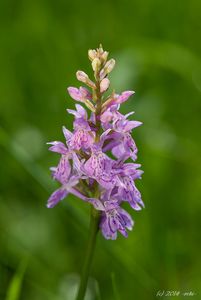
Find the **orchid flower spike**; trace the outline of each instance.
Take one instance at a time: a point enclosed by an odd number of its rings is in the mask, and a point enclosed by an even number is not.
[[[88,55],[92,69],[94,79],[83,71],[77,71],[76,76],[86,87],[68,87],[68,92],[72,99],[76,100],[75,110],[69,109],[66,111],[74,116],[73,128],[72,132],[63,126],[64,142],[55,141],[50,143],[49,150],[59,154],[60,158],[57,166],[51,168],[53,179],[59,182],[60,186],[50,197],[47,204],[47,208],[51,208],[66,198],[69,194],[73,194],[92,207],[97,213],[99,217],[98,225],[103,235],[106,239],[116,239],[120,232],[125,238],[134,225],[131,215],[122,208],[122,204],[126,201],[135,212],[141,210],[144,206],[140,193],[136,186],[136,181],[141,178],[143,171],[139,170],[140,165],[136,163],[138,151],[134,140],[132,136],[132,131],[143,123],[127,119],[132,113],[124,115],[119,112],[121,105],[133,96],[134,92],[129,90],[118,94],[112,91],[109,93],[111,84],[108,76],[115,66],[115,60],[112,58],[108,60],[108,52],[103,50],[102,45],[97,49],[89,49]]]

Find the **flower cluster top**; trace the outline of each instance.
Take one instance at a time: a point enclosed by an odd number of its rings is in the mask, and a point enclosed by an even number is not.
[[[103,235],[107,239],[116,239],[118,230],[123,236],[127,237],[127,229],[131,230],[134,223],[131,217],[121,206],[122,202],[128,202],[134,210],[140,210],[144,205],[141,199],[141,195],[135,185],[135,180],[141,178],[142,171],[139,169],[140,165],[135,163],[137,156],[137,147],[131,135],[131,131],[142,124],[141,122],[127,119],[133,112],[124,115],[119,112],[120,105],[133,95],[134,91],[128,91],[118,94],[113,91],[108,97],[108,91],[110,84],[108,76],[116,64],[114,59],[108,59],[108,53],[100,46],[97,50],[88,50],[88,54],[94,74],[93,82],[86,73],[82,71],[77,71],[76,78],[88,87],[69,87],[68,92],[74,100],[85,105],[90,113],[80,104],[75,105],[75,110],[67,110],[68,113],[74,115],[73,133],[63,126],[63,132],[65,139],[65,143],[57,141],[51,142],[49,150],[59,153],[61,157],[57,166],[51,168],[53,178],[58,181],[61,185],[50,197],[48,201],[47,207],[52,208],[60,201],[64,199],[69,193],[75,195],[81,199],[92,204],[94,208],[100,212],[100,221],[99,225]]]

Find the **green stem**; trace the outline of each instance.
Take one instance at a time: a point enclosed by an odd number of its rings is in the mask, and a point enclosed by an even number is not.
[[[96,238],[98,231],[100,215],[99,211],[95,210],[92,206],[91,211],[91,217],[90,222],[89,235],[87,249],[85,257],[85,259],[82,272],[80,284],[76,300],[84,300],[85,295],[90,271],[93,257],[96,242]]]
[[[89,235],[87,249],[84,263],[81,277],[80,284],[76,300],[84,300],[85,295],[87,287],[88,279],[92,262],[95,246],[97,233],[98,233],[100,217],[100,211],[96,210],[92,205],[91,212],[91,217],[90,222]],[[100,115],[102,103],[102,95],[100,91],[100,80],[99,73],[99,69],[96,75],[95,74],[96,84],[96,88],[94,91],[94,102],[96,102],[96,109],[95,113],[96,119],[96,127],[97,129],[95,141],[99,143],[101,127],[100,120]],[[95,180],[92,190],[96,193],[94,194],[95,198],[99,198],[100,194],[98,184]]]

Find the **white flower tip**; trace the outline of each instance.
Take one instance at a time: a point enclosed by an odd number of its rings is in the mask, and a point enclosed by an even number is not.
[[[52,141],[54,142],[46,142],[46,144],[51,145],[55,145],[56,141]]]

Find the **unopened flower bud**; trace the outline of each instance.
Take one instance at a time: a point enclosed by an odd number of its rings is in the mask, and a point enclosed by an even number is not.
[[[69,94],[73,99],[77,101],[81,101],[82,103],[82,94],[81,94],[79,89],[74,87],[68,87],[67,90]]]
[[[106,63],[105,68],[108,74],[109,73],[113,70],[113,69],[115,65],[115,60],[113,59],[111,59]]]
[[[101,70],[100,74],[100,78],[101,80],[108,74],[112,71],[115,65],[115,61],[114,59],[110,59],[105,65],[103,69]]]
[[[99,53],[102,54],[104,50],[103,49],[102,43],[101,45],[100,43],[98,50]]]
[[[109,89],[110,82],[108,78],[105,78],[101,81],[100,86],[100,92],[103,93],[106,91],[107,91],[108,87]]]
[[[98,72],[101,65],[101,63],[99,59],[97,58],[95,58],[92,62],[92,68],[94,72]]]
[[[105,63],[107,60],[107,59],[109,52],[105,51],[104,51],[101,56],[102,61]]]
[[[88,52],[88,56],[91,61],[93,61],[97,56],[96,50],[94,50],[90,49]]]
[[[82,82],[84,83],[93,89],[96,89],[96,86],[94,82],[90,80],[88,76],[85,72],[81,71],[77,71],[76,74],[77,79]]]
[[[85,72],[81,71],[77,71],[76,74],[77,79],[82,82],[85,83],[86,83],[89,77],[88,76]]]

